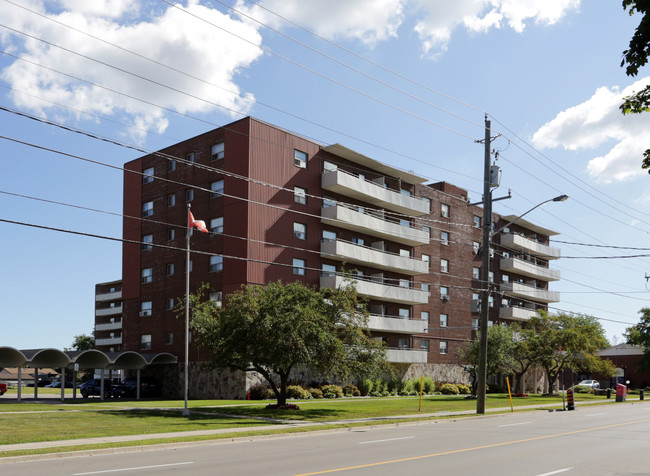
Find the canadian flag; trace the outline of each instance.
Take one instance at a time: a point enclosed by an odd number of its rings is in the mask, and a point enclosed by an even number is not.
[[[189,215],[188,216],[188,229],[193,229],[191,228],[195,227],[200,231],[205,233],[209,233],[209,231],[206,227],[205,221],[201,220],[195,220],[195,219],[191,211],[188,211]]]

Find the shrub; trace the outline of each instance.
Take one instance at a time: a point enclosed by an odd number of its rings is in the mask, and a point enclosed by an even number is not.
[[[496,384],[488,384],[487,387],[487,393],[505,393],[504,388]]]
[[[381,395],[383,393],[388,391],[388,385],[386,381],[380,379],[376,379],[373,385],[373,388],[375,392]]]
[[[589,386],[582,385],[578,385],[574,387],[574,392],[579,393],[590,393],[592,390],[593,389]]]
[[[299,406],[295,404],[286,404],[282,405],[274,404],[270,404],[265,407],[267,409],[289,410],[300,410]]]
[[[321,387],[321,388],[324,398],[341,398],[344,396],[343,391],[341,387],[337,385],[325,385]]]
[[[387,384],[387,388],[388,392],[394,395],[400,394],[404,388],[405,384],[401,379],[397,378],[392,378]]]
[[[287,398],[300,399],[306,399],[310,396],[309,392],[301,387],[302,386],[293,385],[287,387]]]
[[[352,384],[348,384],[343,387],[343,391],[344,395],[348,397],[353,396],[360,396],[361,394],[359,390],[355,385]]]
[[[368,396],[371,392],[373,389],[373,381],[370,379],[364,379],[362,380],[360,379],[357,384],[359,390],[361,395],[364,396]]]
[[[323,396],[323,392],[320,389],[316,388],[310,388],[309,390],[309,394],[310,392],[312,398],[317,399],[321,399],[325,396]]]
[[[447,395],[457,395],[459,394],[459,390],[456,384],[446,383],[442,385],[441,385],[439,390],[442,394]]]
[[[249,388],[248,394],[249,394],[251,400],[262,400],[275,397],[268,397],[268,393],[270,389],[264,384],[259,383]]]
[[[467,395],[471,394],[471,390],[469,386],[464,384],[457,384],[457,388],[458,388],[460,394]]]

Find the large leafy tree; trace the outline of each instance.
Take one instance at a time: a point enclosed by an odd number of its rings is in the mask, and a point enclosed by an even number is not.
[[[624,9],[631,15],[638,13],[643,15],[639,24],[629,44],[629,48],[623,52],[623,58],[620,66],[626,68],[626,74],[633,77],[637,75],[640,68],[647,64],[650,46],[650,1],[646,0],[623,0],[622,4]],[[650,84],[646,87],[630,96],[626,97],[620,108],[624,114],[638,114],[644,112],[650,111]],[[648,169],[650,174],[650,149],[647,149],[644,153],[642,168]]]
[[[501,373],[507,374],[511,373],[515,362],[513,356],[513,332],[510,327],[503,325],[496,325],[488,328],[487,363],[487,375],[489,376]],[[458,356],[459,360],[465,371],[468,372],[472,380],[472,385],[473,393],[476,394],[478,381],[479,347],[479,341],[477,340],[468,343],[458,351]]]
[[[367,333],[367,311],[352,282],[347,282],[340,289],[326,291],[315,289],[298,282],[284,284],[278,281],[265,286],[249,285],[227,296],[224,307],[218,307],[215,302],[205,299],[205,289],[192,297],[192,318],[191,325],[199,343],[212,351],[212,362],[216,367],[258,372],[266,379],[277,398],[278,405],[285,405],[287,384],[291,371],[298,367],[308,368],[326,375],[335,375],[342,378],[352,375],[372,375],[387,369],[383,344],[372,340]]]
[[[65,348],[66,352],[71,350],[78,351],[89,350],[94,349],[95,345],[95,341],[94,332],[90,336],[88,335],[82,334],[74,336],[74,339],[71,348]]]
[[[538,315],[531,318],[528,322],[528,326],[532,332],[528,333],[527,338],[531,353],[535,358],[535,363],[539,364],[546,372],[548,383],[548,393],[552,394],[556,380],[561,372],[568,368],[611,375],[613,368],[611,362],[602,360],[597,352],[609,345],[603,329],[599,322],[592,316],[568,314],[562,313],[554,316],[540,310]]]
[[[534,330],[529,327],[523,327],[516,323],[509,326],[512,332],[513,342],[511,351],[513,364],[512,368],[514,393],[522,393],[522,382],[524,374],[535,364],[535,355],[530,345],[531,340],[534,336]]]
[[[650,368],[650,308],[642,308],[639,312],[641,315],[640,321],[635,325],[626,329],[624,336],[626,339],[627,343],[637,345],[644,348],[644,355],[639,364],[641,368],[648,369]]]

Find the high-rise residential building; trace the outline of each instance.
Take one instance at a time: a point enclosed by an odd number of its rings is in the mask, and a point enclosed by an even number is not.
[[[324,146],[264,122],[248,117],[127,163],[124,178],[124,226],[121,339],[122,350],[172,353],[184,359],[184,320],[178,318],[176,308],[185,291],[185,255],[188,203],[195,218],[205,220],[209,233],[194,233],[191,239],[191,289],[208,282],[210,299],[220,301],[243,285],[296,280],[325,288],[338,287],[344,278],[341,269],[354,275],[358,292],[367,298],[372,336],[386,342],[388,359],[409,376],[427,374],[441,380],[463,379],[457,356],[458,348],[476,337],[480,289],[490,281],[490,321],[526,320],[538,309],[559,300],[558,294],[547,289],[550,281],[559,280],[559,272],[548,268],[549,261],[560,257],[559,249],[549,246],[549,237],[556,233],[514,216],[493,216],[494,229],[510,224],[492,238],[490,277],[481,276],[482,208],[468,205],[467,191],[445,182],[431,183],[416,174],[392,167],[338,144]],[[209,352],[191,344],[190,361],[209,360]],[[97,313],[97,332],[115,323],[102,321]],[[108,338],[98,334],[98,343]]]
[[[110,281],[112,282],[98,283],[95,288],[95,348],[104,352],[120,352],[122,348],[122,280]]]

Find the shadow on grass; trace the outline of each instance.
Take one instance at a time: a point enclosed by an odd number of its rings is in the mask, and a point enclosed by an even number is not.
[[[336,419],[336,417],[345,417],[348,411],[334,409],[312,408],[303,407],[299,410],[285,410],[267,409],[263,407],[237,407],[225,408],[194,408],[193,411],[199,411],[203,413],[212,413],[227,416],[284,420],[314,421]]]

